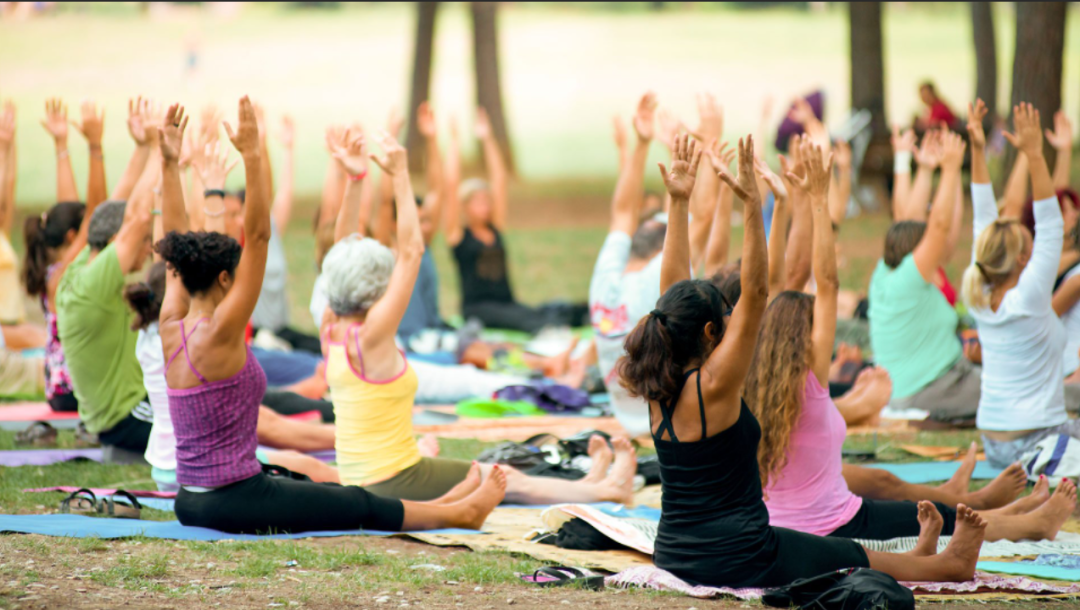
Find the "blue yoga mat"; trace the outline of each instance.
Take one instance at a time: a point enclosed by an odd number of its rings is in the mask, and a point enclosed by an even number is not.
[[[868,467],[881,469],[890,472],[906,482],[914,484],[922,484],[939,481],[947,481],[958,469],[962,462],[955,461],[951,462],[926,462],[899,464],[885,464],[877,463],[864,465]],[[997,477],[1002,471],[994,468],[985,462],[977,462],[972,476],[972,480],[988,480]]]
[[[22,533],[75,538],[95,537],[111,539],[141,536],[160,539],[210,541],[229,540],[294,539],[314,537],[368,536],[387,536],[399,533],[370,530],[305,532],[296,534],[254,535],[225,533],[207,528],[184,526],[177,521],[162,522],[88,517],[82,515],[55,514],[51,515],[0,515],[0,533]],[[451,535],[480,535],[482,531],[459,529],[430,530],[424,533]]]
[[[987,562],[981,561],[977,563],[977,570],[992,572],[1052,579],[1064,581],[1076,582],[1080,581],[1080,569],[1038,564],[1027,562]]]

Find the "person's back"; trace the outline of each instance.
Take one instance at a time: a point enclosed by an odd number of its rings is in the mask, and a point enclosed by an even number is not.
[[[79,406],[80,417],[91,434],[109,430],[130,414],[145,396],[142,380],[142,371],[136,356],[137,333],[131,329],[130,313],[123,298],[124,275],[114,246],[109,245],[92,257],[91,247],[87,247],[67,269],[60,283],[57,296],[58,331]]]

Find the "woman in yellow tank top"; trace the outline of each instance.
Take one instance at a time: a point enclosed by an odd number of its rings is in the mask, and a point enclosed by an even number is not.
[[[373,158],[392,180],[396,205],[405,202],[397,208],[397,261],[390,249],[372,239],[350,233],[360,225],[360,188],[347,188],[337,221],[335,244],[323,261],[323,274],[329,306],[321,325],[326,376],[335,410],[337,460],[342,484],[361,485],[376,495],[418,501],[434,500],[466,479],[474,465],[460,460],[421,457],[412,428],[412,411],[417,385],[416,376],[394,339],[413,291],[425,247],[408,172],[406,151],[387,135],[380,141],[387,155]],[[595,437],[589,447],[594,459],[593,470],[581,481],[531,477],[506,467],[508,502],[542,504],[562,502],[630,501],[636,465],[635,454],[627,438],[614,441],[614,455],[603,440]],[[334,155],[348,175],[361,177],[367,173],[362,158],[349,158],[343,150]],[[483,477],[487,477],[492,467],[479,465]]]

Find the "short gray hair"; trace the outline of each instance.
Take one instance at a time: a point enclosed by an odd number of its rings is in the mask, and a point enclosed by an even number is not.
[[[373,239],[354,234],[345,238],[333,246],[324,259],[322,269],[325,291],[331,309],[336,315],[343,316],[353,315],[368,311],[386,292],[394,266],[395,260],[393,253],[385,246]]]
[[[91,218],[88,229],[88,243],[92,250],[103,250],[109,242],[119,231],[123,223],[126,207],[126,201],[108,201],[99,205],[95,210]]]

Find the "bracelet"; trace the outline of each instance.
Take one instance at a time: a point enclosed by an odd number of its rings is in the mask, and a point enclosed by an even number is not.
[[[894,174],[910,174],[911,170],[912,153],[909,151],[897,151],[894,156]]]
[[[206,189],[204,192],[204,198],[216,197],[225,198],[225,191],[220,189]]]
[[[349,180],[355,182],[359,181],[365,178],[368,174],[368,170],[362,171],[362,173],[354,175],[346,174]]]
[[[159,216],[162,215],[162,210],[156,209],[155,209],[151,211],[151,214],[155,216]]]
[[[226,210],[223,208],[220,210],[212,213],[209,209],[204,207],[204,213],[209,217],[214,218],[219,217],[224,215]]]

